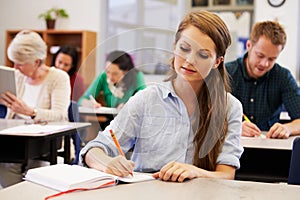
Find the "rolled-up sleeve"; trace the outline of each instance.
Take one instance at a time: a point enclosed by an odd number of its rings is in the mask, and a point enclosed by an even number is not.
[[[113,157],[119,155],[119,153],[113,141],[109,131],[111,128],[115,132],[115,136],[119,141],[123,151],[125,153],[133,147],[137,133],[139,133],[140,125],[140,121],[143,118],[138,114],[143,113],[144,98],[132,97],[125,105],[115,118],[111,121],[110,125],[106,127],[104,131],[100,131],[95,139],[87,143],[85,147],[80,151],[79,165],[87,166],[84,161],[86,153],[92,148],[101,148],[108,155]],[[142,95],[138,93],[134,96],[144,95],[145,97],[144,91]]]
[[[105,153],[110,155],[115,154],[112,152],[108,149],[106,144],[109,144],[113,141],[103,132],[99,131],[99,132],[96,138],[86,144],[86,146],[81,150],[80,155],[79,161],[79,165],[86,166],[87,166],[84,161],[85,160],[84,158],[87,152],[92,148],[93,148],[97,147],[102,149]]]
[[[237,169],[240,168],[240,162],[239,160],[243,152],[243,148],[240,142],[242,130],[242,106],[240,102],[234,97],[230,94],[228,94],[228,131],[223,144],[222,150],[219,155],[217,160],[217,164],[223,164],[233,166],[237,168]]]

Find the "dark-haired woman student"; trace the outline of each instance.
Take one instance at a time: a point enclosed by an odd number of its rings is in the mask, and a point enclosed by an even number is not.
[[[83,94],[85,90],[84,80],[82,76],[78,73],[78,53],[75,47],[68,45],[64,45],[59,49],[53,57],[52,63],[52,67],[53,66],[67,72],[70,77],[71,95],[71,100],[76,101],[76,103]]]
[[[94,101],[90,99],[90,94],[95,99],[97,99],[101,92],[104,98],[104,102],[102,102],[105,106],[110,107],[121,108],[128,100],[132,96],[138,91],[144,89],[146,86],[144,81],[144,77],[143,73],[139,71],[135,68],[134,64],[130,55],[123,51],[117,50],[113,51],[107,56],[105,69],[93,82],[89,87],[84,94],[79,100],[79,104],[85,106],[100,107],[101,103]]]

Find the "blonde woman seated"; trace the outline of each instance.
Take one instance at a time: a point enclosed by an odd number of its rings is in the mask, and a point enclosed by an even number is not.
[[[40,35],[35,32],[27,30],[23,30],[17,34],[9,46],[7,51],[8,57],[14,64],[14,68],[18,70],[17,77],[17,83],[18,97],[11,93],[10,92],[2,93],[0,97],[0,103],[6,105],[8,109],[6,119],[19,119],[32,120],[36,122],[45,121],[68,121],[68,107],[70,103],[70,81],[67,73],[54,67],[49,67],[44,63],[47,53],[47,47]],[[37,161],[29,160],[27,166],[15,163],[0,163],[0,184],[5,187],[22,181],[22,168],[27,169],[41,165]]]

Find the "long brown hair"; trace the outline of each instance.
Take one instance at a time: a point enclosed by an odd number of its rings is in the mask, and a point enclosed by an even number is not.
[[[212,69],[209,75],[205,79],[198,94],[196,94],[200,113],[199,120],[199,124],[194,137],[193,143],[195,152],[193,158],[193,164],[201,168],[208,170],[215,170],[217,158],[220,152],[228,129],[227,110],[227,94],[230,90],[227,73],[224,64],[223,60],[216,69]],[[225,55],[227,47],[231,44],[231,39],[229,31],[224,22],[215,14],[205,11],[198,12],[192,12],[186,15],[179,25],[175,37],[175,45],[181,37],[181,32],[191,25],[196,27],[203,33],[209,36],[215,44],[216,48],[217,58]],[[174,56],[171,61],[171,68],[174,69]],[[177,77],[174,73],[172,77]]]

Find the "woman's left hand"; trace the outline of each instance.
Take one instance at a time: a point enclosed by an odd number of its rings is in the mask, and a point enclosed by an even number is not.
[[[0,103],[4,104],[6,106],[12,110],[13,112],[29,116],[33,113],[32,112],[33,109],[27,106],[22,100],[17,98],[15,95],[8,91],[2,94],[1,93]]]
[[[164,181],[181,182],[182,182],[186,179],[192,179],[198,177],[200,177],[199,172],[199,168],[196,167],[196,166],[188,164],[176,162],[173,161],[165,165],[160,171],[153,174],[154,179],[155,178],[159,178]]]

